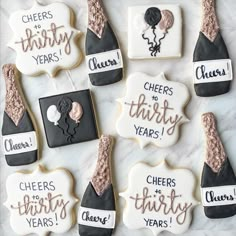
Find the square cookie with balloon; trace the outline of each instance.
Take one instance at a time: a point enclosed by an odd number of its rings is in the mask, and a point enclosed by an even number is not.
[[[181,57],[182,53],[182,18],[181,9],[179,5],[173,4],[159,4],[161,5],[135,6],[129,7],[128,12],[128,57],[132,59],[154,59],[177,58]]]
[[[57,95],[52,96],[39,99],[40,106],[47,142],[50,148],[58,147],[82,142],[89,141],[96,139],[99,137],[97,125],[94,108],[91,95],[90,90],[86,89],[88,90],[83,90]]]

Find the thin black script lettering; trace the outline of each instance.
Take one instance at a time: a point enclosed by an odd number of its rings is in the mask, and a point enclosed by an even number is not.
[[[99,62],[98,61],[96,57],[91,57],[93,58],[89,59],[88,64],[90,70],[92,71],[101,69],[114,66],[118,65],[118,62],[114,59],[109,59],[105,61]]]
[[[211,78],[225,76],[226,74],[226,73],[224,69],[217,69],[210,71],[207,72],[206,70],[206,66],[205,65],[201,65],[196,68],[196,77],[198,80],[205,79],[209,79]]]
[[[206,195],[205,193],[206,198],[205,198],[208,203],[211,203],[225,201],[234,201],[234,196],[225,194],[219,195],[217,195],[213,192],[215,191],[206,191]]]
[[[6,152],[9,152],[18,150],[30,148],[30,146],[33,146],[30,143],[26,142],[14,143],[12,139],[6,139],[5,138],[4,145]]]
[[[110,217],[110,215],[107,217],[94,216],[92,215],[91,214],[89,211],[86,211],[82,213],[82,220],[92,222],[99,222],[103,225],[105,225]]]

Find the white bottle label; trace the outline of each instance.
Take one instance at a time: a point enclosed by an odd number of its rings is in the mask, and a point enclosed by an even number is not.
[[[202,202],[203,206],[207,207],[210,206],[216,206],[227,205],[236,204],[236,185],[228,185],[230,186],[225,186],[201,188],[201,192]]]
[[[115,227],[116,212],[115,211],[103,210],[88,208],[84,207],[80,207],[78,217],[78,223],[82,225],[93,227],[110,229],[114,229]]]
[[[6,155],[10,155],[15,154],[24,153],[32,151],[37,150],[37,140],[35,131],[31,131],[33,132],[17,133],[18,134],[4,135],[3,138],[3,144],[4,154]]]
[[[220,60],[216,60],[202,61],[194,62],[193,68],[193,72],[194,84],[205,83],[220,82],[225,81],[229,81],[233,79],[232,64],[231,60],[229,59],[222,59]]]
[[[86,60],[88,71],[89,74],[105,72],[105,71],[109,71],[121,68],[123,67],[123,62],[121,53],[120,49],[116,49],[118,50],[113,50],[105,52],[94,54],[88,55],[86,56]]]

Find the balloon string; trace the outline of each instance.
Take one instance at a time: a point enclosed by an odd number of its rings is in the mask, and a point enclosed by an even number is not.
[[[153,45],[152,41],[151,43],[150,40],[147,36],[146,38],[144,33],[143,32],[142,37],[144,40],[147,40],[147,42],[150,47],[149,46],[149,51],[152,51]]]
[[[161,42],[166,36],[168,32],[167,32],[165,33],[164,33],[162,38],[159,39],[159,46],[158,44],[159,48],[158,50],[159,50],[160,53]]]
[[[76,91],[76,88],[72,79],[72,76],[70,71],[68,70],[66,70],[67,77],[69,80],[73,90]]]
[[[156,40],[157,36],[155,32],[155,29],[157,28],[153,27],[154,40],[155,44],[156,45],[157,45],[157,41]]]

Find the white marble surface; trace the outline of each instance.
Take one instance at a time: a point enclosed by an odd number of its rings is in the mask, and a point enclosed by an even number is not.
[[[192,95],[190,102],[186,110],[187,115],[191,121],[182,127],[181,138],[175,146],[163,149],[159,149],[154,146],[149,146],[142,151],[134,141],[118,137],[115,128],[115,122],[119,113],[119,107],[115,100],[125,94],[125,79],[121,82],[110,86],[99,88],[92,88],[96,102],[96,106],[99,117],[100,130],[104,133],[111,134],[116,137],[116,141],[113,154],[113,171],[114,183],[116,192],[121,192],[127,188],[127,178],[129,170],[136,162],[143,161],[152,164],[159,163],[163,158],[167,159],[171,166],[188,168],[193,171],[199,182],[204,158],[205,144],[200,119],[201,113],[209,111],[214,112],[218,119],[218,128],[234,170],[236,171],[236,157],[235,153],[236,131],[236,82],[233,82],[231,92],[225,95],[214,98],[200,98],[195,95],[191,79],[192,57],[194,47],[198,34],[200,23],[200,0],[112,0],[103,0],[112,25],[117,34],[124,55],[125,67],[125,77],[133,72],[139,71],[155,75],[163,71],[169,79],[186,83]],[[6,199],[5,182],[8,175],[19,170],[34,170],[38,164],[45,165],[49,170],[59,167],[65,167],[73,174],[76,180],[75,189],[77,196],[81,199],[90,177],[93,172],[96,162],[98,141],[94,141],[50,150],[47,146],[40,114],[38,100],[41,97],[72,90],[65,72],[61,72],[55,80],[50,79],[45,75],[33,78],[26,76],[22,76],[22,82],[26,97],[37,119],[41,134],[42,148],[42,158],[36,163],[28,166],[14,167],[8,167],[1,151],[0,156],[1,180],[0,227],[0,236],[11,236],[15,235],[10,227],[8,210],[2,204]],[[183,9],[184,25],[184,53],[182,59],[161,61],[153,60],[147,61],[143,60],[137,61],[128,60],[127,55],[127,7],[131,5],[157,3],[167,3],[179,3]],[[202,206],[197,206],[194,211],[193,221],[189,231],[182,235],[189,236],[232,236],[236,235],[236,216],[227,219],[217,220],[209,220],[204,215]],[[236,53],[236,0],[217,0],[217,9],[223,36],[225,40],[233,62],[235,75]],[[34,0],[2,0],[0,12],[1,16],[1,36],[0,40],[1,46],[1,65],[8,63],[14,63],[15,59],[14,51],[6,47],[7,42],[12,38],[12,33],[7,24],[10,13],[21,8],[27,9],[33,5]],[[72,7],[76,15],[76,27],[81,30],[84,34],[79,43],[83,51],[87,19],[87,7],[86,0],[63,0]],[[117,207],[118,211],[117,226],[113,236],[152,236],[151,230],[128,230],[122,221],[122,213],[125,202],[117,196]],[[73,80],[77,89],[84,89],[90,86],[86,72],[85,61],[77,68],[71,71]],[[1,97],[0,124],[2,124],[2,119],[4,104],[5,85],[1,75]],[[62,235],[78,235],[78,228],[76,224],[69,232]],[[168,236],[173,234],[164,231],[161,236]],[[196,187],[196,195],[199,200],[199,187]],[[46,4],[53,0],[40,0]]]

